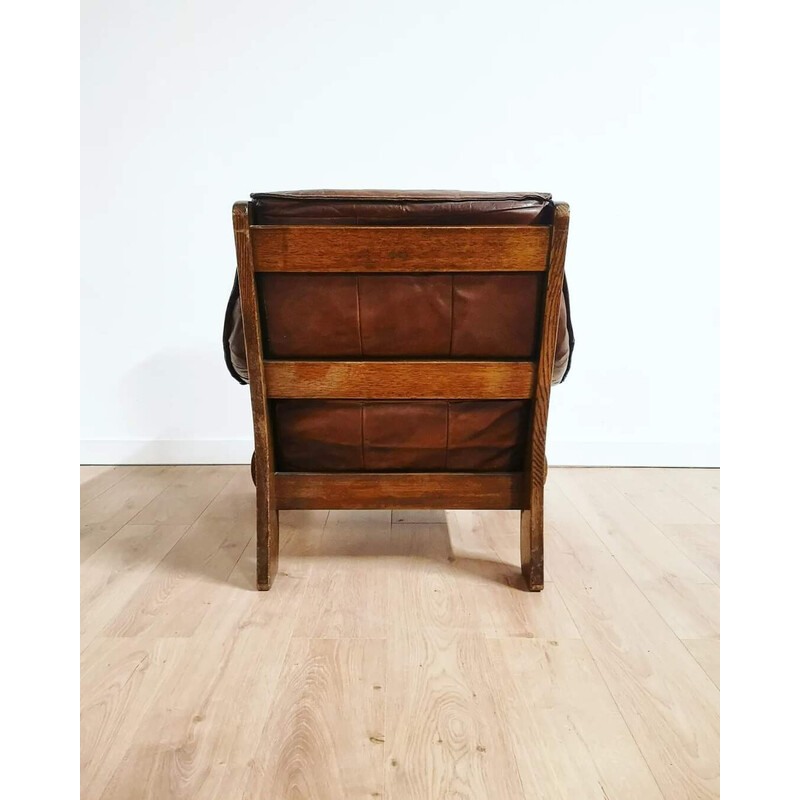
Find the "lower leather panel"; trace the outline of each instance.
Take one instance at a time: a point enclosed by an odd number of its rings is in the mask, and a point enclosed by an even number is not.
[[[311,472],[404,471],[507,472],[521,470],[528,425],[530,402],[526,400],[476,401],[429,401],[277,400],[272,402],[278,470]]]

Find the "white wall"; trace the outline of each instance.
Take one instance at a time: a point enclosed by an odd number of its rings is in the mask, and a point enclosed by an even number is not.
[[[248,460],[252,441],[248,391],[229,378],[222,359],[221,326],[235,264],[229,207],[253,191],[305,188],[435,188],[549,191],[573,207],[567,262],[577,343],[572,374],[552,395],[548,450],[552,464],[714,465],[718,458],[718,308],[717,3],[712,0],[537,2],[307,0],[88,2],[83,3],[82,124],[82,461],[90,463]]]

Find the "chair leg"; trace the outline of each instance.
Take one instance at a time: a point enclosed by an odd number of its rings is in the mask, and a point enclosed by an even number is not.
[[[543,539],[544,519],[543,511],[544,487],[534,485],[531,490],[531,509],[521,511],[520,528],[520,546],[522,573],[525,586],[529,591],[542,591],[544,583],[544,543]]]
[[[256,567],[257,587],[259,591],[267,591],[272,587],[277,572],[279,552],[279,519],[277,511],[270,507],[268,500],[268,489],[264,482],[259,480],[256,474],[255,457],[251,463],[252,474],[256,488]]]

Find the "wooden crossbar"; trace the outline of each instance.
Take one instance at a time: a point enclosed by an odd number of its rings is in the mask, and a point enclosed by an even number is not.
[[[550,228],[545,226],[421,227],[252,226],[250,230],[253,255],[253,267],[256,272],[399,272],[542,271],[546,270],[550,240]]]
[[[274,474],[277,509],[382,509],[388,507],[395,509],[511,509],[520,507],[525,493],[523,473],[300,473],[278,472]]]
[[[473,361],[264,361],[263,365],[264,377],[271,398],[390,399],[530,399],[535,391],[536,364],[529,361],[497,362]]]

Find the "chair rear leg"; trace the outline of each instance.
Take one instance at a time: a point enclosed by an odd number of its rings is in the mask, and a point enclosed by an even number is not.
[[[265,591],[271,588],[277,573],[279,549],[279,520],[277,511],[269,507],[267,500],[267,489],[259,480],[256,485],[257,497],[256,520],[256,559],[257,587],[259,591]]]
[[[525,586],[529,591],[542,591],[544,582],[544,543],[543,539],[544,527],[544,487],[534,485],[531,489],[531,509],[521,511],[520,526],[520,546],[522,573]]]

